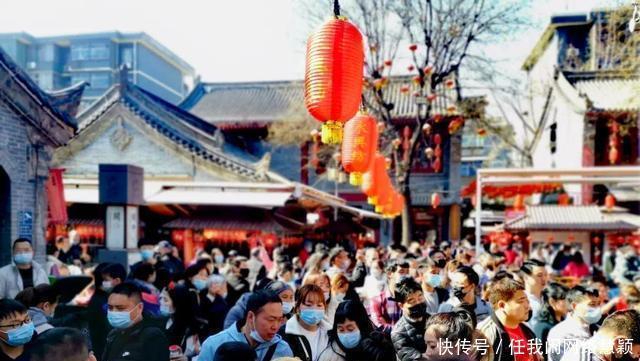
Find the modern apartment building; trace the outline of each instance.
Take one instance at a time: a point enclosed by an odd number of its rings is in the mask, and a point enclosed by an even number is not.
[[[49,91],[63,89],[82,81],[90,83],[84,93],[83,101],[85,105],[95,100],[117,81],[117,70],[125,64],[129,69],[129,81],[174,104],[178,103],[190,92],[195,76],[195,71],[192,66],[154,39],[145,33],[130,33],[112,32],[58,36],[35,37],[27,33],[0,34],[0,45],[33,79],[43,89]]]

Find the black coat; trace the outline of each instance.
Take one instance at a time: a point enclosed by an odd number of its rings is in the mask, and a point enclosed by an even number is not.
[[[245,279],[233,274],[227,276],[228,293],[226,299],[228,304],[232,305],[235,304],[242,295],[250,291],[250,286],[249,282]]]
[[[126,360],[133,361],[169,361],[169,341],[162,330],[152,325],[144,318],[141,322],[129,328],[123,330],[115,329],[111,331],[107,337],[106,347],[101,361],[122,361]]]
[[[200,304],[202,317],[206,319],[208,324],[206,336],[213,335],[223,330],[225,318],[230,308],[225,299],[220,296],[216,296],[212,302],[208,297],[205,290],[204,294],[201,294],[201,302]],[[206,338],[200,338],[204,340]]]
[[[426,319],[417,323],[411,322],[404,316],[402,316],[393,328],[391,334],[391,339],[398,356],[398,360],[403,361],[421,360],[423,352],[426,352],[426,345],[424,339]]]

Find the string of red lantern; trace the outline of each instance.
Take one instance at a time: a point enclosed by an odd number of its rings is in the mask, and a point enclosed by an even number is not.
[[[360,113],[347,122],[344,129],[344,137],[342,145],[342,161],[343,169],[350,174],[350,183],[356,186],[361,185],[363,174],[370,168],[377,150],[378,137],[377,122],[375,118],[365,113]]]
[[[305,78],[305,104],[308,111],[312,116],[323,123],[322,130],[322,142],[326,144],[339,144],[342,139],[343,123],[354,117],[360,106],[363,77],[364,56],[363,39],[357,27],[339,15],[339,4],[334,4],[334,12],[336,16],[325,23],[309,37],[307,44]]]

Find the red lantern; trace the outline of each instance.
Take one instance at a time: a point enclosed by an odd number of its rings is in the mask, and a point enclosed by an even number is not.
[[[436,157],[434,161],[433,162],[432,167],[434,171],[434,172],[439,173],[441,170],[442,166],[440,157]]]
[[[592,239],[594,245],[598,246],[599,244],[600,246],[601,241],[600,237],[596,236]]]
[[[376,197],[378,193],[378,189],[381,185],[383,173],[386,173],[386,161],[384,156],[378,153],[376,153],[370,168],[363,176],[363,180],[361,188],[363,192],[368,196],[368,200],[369,204],[375,204],[376,200]]]
[[[616,203],[615,197],[613,195],[609,194],[605,197],[605,206],[607,210],[607,211],[611,211],[614,207]]]
[[[363,80],[364,52],[362,35],[354,25],[342,18],[333,18],[322,25],[320,29],[310,36],[307,45],[305,77],[305,105],[310,114],[319,121],[324,122],[322,129],[322,142],[329,144],[339,144],[342,138],[342,125],[356,114],[360,105]]]
[[[487,132],[486,129],[482,128],[478,128],[476,132],[478,136],[482,137],[486,136]]]
[[[359,114],[344,125],[344,137],[342,147],[342,163],[344,170],[350,174],[350,183],[357,186],[362,184],[362,174],[366,172],[371,166],[377,147],[378,139],[377,126],[377,122],[375,118],[367,114]]]
[[[437,193],[433,193],[431,196],[431,204],[434,209],[438,208],[441,203],[441,198],[439,194]]]

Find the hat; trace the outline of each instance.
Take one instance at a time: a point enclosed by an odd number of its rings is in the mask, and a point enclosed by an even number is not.
[[[167,248],[172,248],[172,246],[170,242],[165,240],[161,241],[160,241],[157,246],[158,249]]]
[[[217,350],[214,356],[213,361],[251,361],[256,360],[257,356],[255,351],[245,342],[226,342],[221,345]]]

